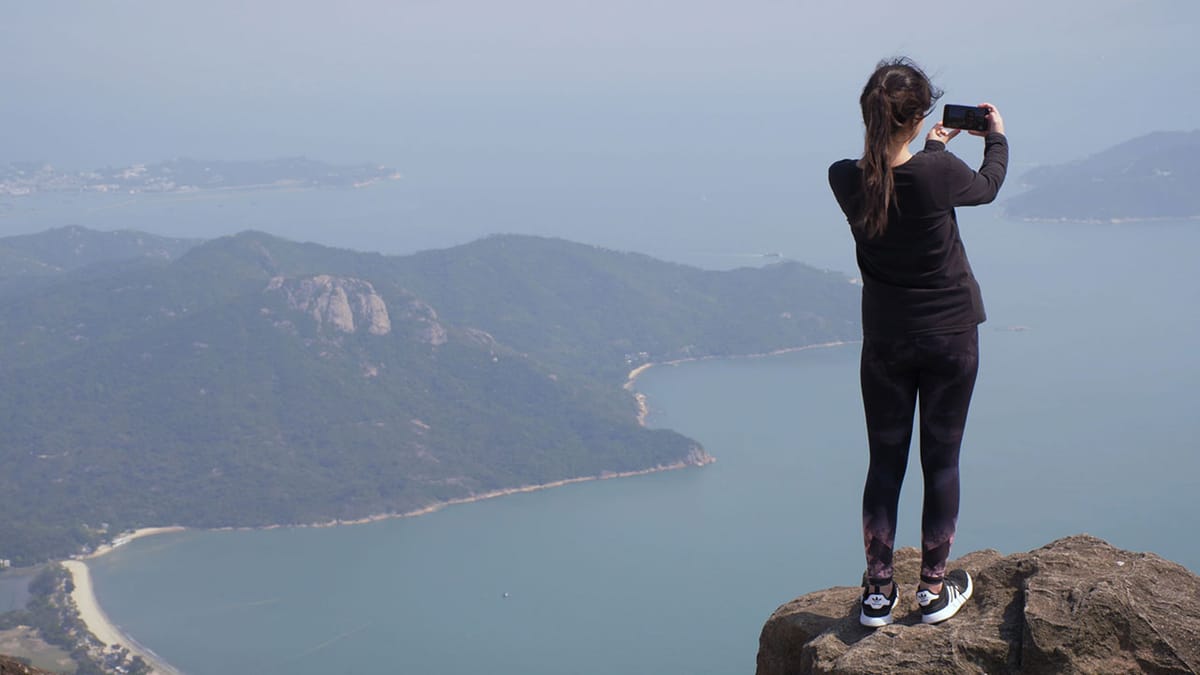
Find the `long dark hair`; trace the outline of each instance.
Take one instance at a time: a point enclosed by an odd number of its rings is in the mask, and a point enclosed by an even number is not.
[[[894,184],[889,152],[898,136],[912,132],[914,124],[929,114],[942,92],[934,86],[920,67],[906,57],[880,62],[866,84],[859,99],[865,126],[865,147],[862,160],[864,201],[859,219],[870,237],[880,236],[886,230],[889,207],[894,197]]]

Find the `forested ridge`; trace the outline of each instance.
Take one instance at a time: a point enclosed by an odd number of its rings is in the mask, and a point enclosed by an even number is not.
[[[1055,165],[1039,167],[1024,174],[1019,179],[1028,189],[1015,195],[1003,204],[1009,216],[1038,220],[1090,221],[1097,222],[1200,218],[1200,192],[1194,188],[1200,181],[1200,130],[1194,131],[1156,132],[1124,142],[1081,160]]]
[[[297,243],[253,231],[202,243],[66,228],[32,236],[0,239],[0,259],[23,260],[30,273],[0,275],[0,507],[0,556],[20,565],[71,554],[136,527],[176,524],[203,527],[312,523],[410,511],[434,503],[517,486],[688,463],[704,458],[698,443],[674,432],[640,427],[632,394],[621,388],[626,372],[641,363],[692,356],[741,354],[858,337],[856,289],[844,276],[789,262],[727,272],[707,271],[561,240],[500,235],[455,248],[406,256],[386,256]]]

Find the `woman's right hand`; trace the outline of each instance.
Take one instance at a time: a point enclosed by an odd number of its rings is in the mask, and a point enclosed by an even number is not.
[[[989,129],[985,132],[971,130],[970,133],[977,136],[984,136],[988,133],[998,133],[1005,134],[1004,122],[997,108],[991,103],[984,102],[979,104],[979,106],[987,109],[989,113],[985,116],[989,123]]]
[[[927,136],[927,141],[931,140],[939,142],[946,146],[961,130],[959,129],[953,129],[945,127],[941,121],[937,121]]]

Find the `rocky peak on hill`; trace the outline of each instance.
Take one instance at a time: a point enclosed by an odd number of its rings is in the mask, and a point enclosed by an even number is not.
[[[272,278],[266,290],[285,294],[289,307],[310,314],[321,329],[327,328],[345,333],[355,333],[361,328],[374,335],[385,335],[391,332],[392,327],[387,305],[370,282],[359,279],[326,275],[317,275],[311,277],[292,279],[279,276]]]
[[[757,675],[920,673],[1172,673],[1200,673],[1200,577],[1181,566],[1152,554],[1123,551],[1087,534],[1063,538],[1033,551],[1004,556],[993,550],[975,551],[950,564],[969,570],[975,581],[974,595],[955,618],[937,626],[922,625],[913,595],[918,575],[920,552],[910,547],[896,553],[896,577],[902,591],[897,623],[878,629],[867,629],[858,624],[859,587],[837,587],[804,595],[778,608],[762,629],[757,665]]]
[[[682,356],[730,356],[851,339],[861,332],[852,304],[855,291],[843,275],[788,263],[721,273],[559,240],[515,235],[424,254],[389,256],[297,243],[255,231],[203,242],[168,260],[146,258],[132,234],[110,260],[56,272],[80,232],[56,232],[37,240],[0,238],[0,489],[0,555],[23,566],[97,545],[111,532],[173,522],[194,527],[255,526],[353,520],[380,513],[403,513],[506,489],[702,463],[694,441],[674,432],[639,426],[637,400],[620,386],[632,367]]]
[[[413,323],[419,326],[418,338],[422,341],[437,347],[447,342],[447,331],[440,322],[437,313],[431,306],[414,297],[409,299],[399,307],[396,319]]]

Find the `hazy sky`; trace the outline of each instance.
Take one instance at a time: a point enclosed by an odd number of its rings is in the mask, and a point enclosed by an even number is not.
[[[0,160],[43,159],[68,166],[150,161],[181,155],[231,158],[303,154],[337,160],[374,160],[403,165],[417,157],[476,153],[805,152],[854,151],[859,127],[856,94],[875,61],[884,56],[907,53],[924,64],[955,103],[990,100],[1000,106],[1027,159],[1069,158],[1154,129],[1198,128],[1200,2],[1193,0],[1030,1],[940,3],[665,0],[354,1],[208,0],[202,2],[90,1],[6,2],[0,17]]]

